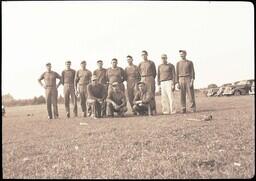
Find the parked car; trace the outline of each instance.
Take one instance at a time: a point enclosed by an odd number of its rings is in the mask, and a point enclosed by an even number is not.
[[[250,95],[254,95],[255,93],[255,83],[254,80],[251,86],[251,90],[249,92]]]
[[[232,85],[231,83],[226,83],[228,84],[224,84],[221,86],[220,87],[216,94],[216,96],[222,96],[224,91],[226,87]]]
[[[208,97],[216,95],[216,94],[219,89],[217,85],[215,84],[211,84],[207,86],[209,87],[208,88],[207,95]]]
[[[226,96],[232,95],[236,95],[236,96],[249,94],[249,92],[251,89],[252,83],[255,81],[252,79],[248,80],[244,80],[235,82],[233,84],[226,87],[223,93],[223,95],[228,95]]]

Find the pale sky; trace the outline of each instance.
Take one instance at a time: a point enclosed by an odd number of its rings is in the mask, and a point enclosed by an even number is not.
[[[124,2],[120,1],[107,2],[101,1],[91,2],[85,1],[67,2],[63,1],[59,2],[25,2],[2,2],[2,94],[10,93],[17,99],[32,98],[36,96],[44,95],[44,89],[38,84],[37,79],[45,70],[45,62],[51,62],[53,70],[60,74],[65,67],[65,60],[72,60],[72,69],[79,70],[81,60],[87,60],[87,68],[93,71],[96,67],[96,60],[103,59],[105,68],[110,67],[111,58],[117,58],[119,66],[125,68],[127,55],[133,55],[135,65],[141,61],[141,51],[145,49],[149,54],[149,59],[154,61],[157,67],[160,63],[161,53],[167,53],[169,62],[175,64],[180,60],[178,50],[185,49],[188,53],[187,58],[193,61],[195,70],[195,88],[203,88],[212,83],[219,85],[240,80],[254,78],[254,8],[252,3],[248,2],[174,2],[128,1]],[[63,95],[62,85],[58,90]]]

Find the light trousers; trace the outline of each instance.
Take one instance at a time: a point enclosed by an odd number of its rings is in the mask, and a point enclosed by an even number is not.
[[[162,113],[165,114],[171,114],[176,112],[175,108],[174,99],[174,92],[173,92],[171,87],[174,86],[174,82],[171,80],[166,80],[168,81],[164,81],[160,82],[161,92],[161,97]]]

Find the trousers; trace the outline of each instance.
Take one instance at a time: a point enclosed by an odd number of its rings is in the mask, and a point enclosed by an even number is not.
[[[175,112],[174,97],[174,93],[171,88],[171,87],[175,85],[174,84],[173,80],[169,80],[165,81],[161,81],[160,83],[161,91],[161,97],[162,113],[164,114],[168,114],[172,113],[171,114]]]
[[[186,111],[186,93],[189,101],[189,108],[190,108],[195,111],[196,109],[195,97],[194,92],[194,86],[190,87],[190,84],[191,80],[190,76],[187,76],[183,77],[179,77],[180,91],[180,97],[181,107],[182,111]]]
[[[71,101],[73,105],[73,112],[76,117],[77,115],[77,98],[75,94],[75,90],[73,85],[64,84],[64,97],[65,107],[66,113],[70,113],[70,98],[71,96]]]
[[[51,119],[52,117],[52,107],[53,105],[53,109],[54,117],[58,117],[58,108],[57,104],[58,92],[56,87],[47,87],[45,91],[46,97],[46,102],[48,115]]]

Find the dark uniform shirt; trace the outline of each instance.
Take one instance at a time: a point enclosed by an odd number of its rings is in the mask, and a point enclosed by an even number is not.
[[[150,105],[154,105],[154,99],[153,95],[150,91],[146,91],[144,92],[138,91],[135,96],[134,99],[133,103],[136,104],[136,101],[142,101],[143,104],[147,104],[149,103]]]
[[[68,70],[64,70],[62,73],[62,83],[65,84],[74,85],[75,79],[75,77],[76,71],[72,69]]]
[[[115,82],[122,83],[124,81],[125,75],[124,71],[121,67],[117,67],[115,68],[111,68],[107,69],[107,73],[106,74],[108,82],[111,83]]]
[[[79,70],[76,72],[76,77],[75,79],[76,83],[79,83],[77,84],[82,85],[90,83],[92,75],[91,71],[87,70],[89,69],[82,70],[83,69]]]
[[[133,66],[129,66],[125,68],[125,80],[128,81],[132,81],[134,80],[139,81],[140,79],[140,75],[138,67],[135,65],[131,65]]]
[[[188,60],[182,60],[178,62],[177,61],[176,68],[177,81],[179,81],[179,77],[182,77],[189,76],[193,79],[195,79],[195,74],[194,69],[193,62]]]
[[[45,72],[40,76],[39,80],[43,80],[44,79],[46,87],[56,87],[56,78],[61,79],[61,76],[57,73],[53,71],[49,71],[51,72]]]
[[[175,78],[176,80],[175,73],[175,68],[173,64],[169,63],[167,64],[162,64],[158,66],[158,85],[160,85],[160,82],[163,81],[169,80],[173,80],[175,84]]]
[[[126,106],[127,102],[126,103],[126,98],[125,94],[121,91],[117,91],[115,92],[112,90],[110,91],[109,92],[107,99],[109,99],[116,103],[118,105],[120,105],[124,103],[124,106]]]
[[[94,70],[93,75],[96,75],[97,78],[99,83],[105,85],[107,82],[106,71],[108,71],[104,68],[100,69],[98,69]]]
[[[91,82],[90,84],[88,84],[87,88],[88,98],[91,99],[102,99],[106,97],[106,92],[105,87],[101,84],[100,83],[95,85],[94,86]]]
[[[155,63],[153,61],[149,60],[148,61],[144,61],[139,64],[138,66],[139,72],[141,76],[142,77],[149,76],[153,76],[155,79],[156,75],[156,70]]]

